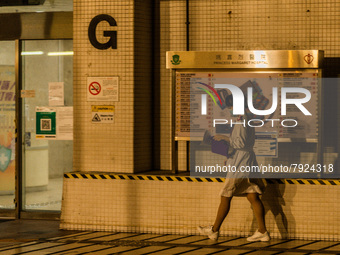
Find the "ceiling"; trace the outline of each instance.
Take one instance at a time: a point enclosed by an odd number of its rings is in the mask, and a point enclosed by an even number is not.
[[[73,0],[46,0],[43,5],[20,6],[12,6],[0,7],[0,13],[13,13],[34,12],[68,12],[73,11]]]

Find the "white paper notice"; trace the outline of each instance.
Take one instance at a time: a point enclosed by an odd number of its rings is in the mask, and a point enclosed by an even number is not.
[[[49,106],[64,106],[64,82],[50,82],[48,83],[49,87]]]
[[[254,151],[256,155],[256,156],[273,157],[278,157],[278,132],[256,132],[255,137]]]
[[[35,90],[23,90],[19,91],[21,92],[21,98],[34,98],[35,96]]]
[[[57,121],[56,119],[57,127],[56,125],[57,140],[73,140],[73,107],[60,107],[58,108],[57,109]]]

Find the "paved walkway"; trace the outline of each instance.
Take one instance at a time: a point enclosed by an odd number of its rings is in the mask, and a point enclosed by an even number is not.
[[[90,254],[100,255],[109,254],[193,254],[197,255],[204,254],[259,254],[263,255],[272,254],[287,254],[291,255],[314,254],[340,254],[340,242],[324,241],[284,240],[275,239],[268,242],[261,242],[251,243],[247,242],[245,238],[235,237],[220,237],[219,242],[214,242],[203,236],[166,235],[150,234],[124,233],[94,232],[62,231],[57,229],[58,222],[44,221],[22,221],[4,222],[0,223],[0,254]]]

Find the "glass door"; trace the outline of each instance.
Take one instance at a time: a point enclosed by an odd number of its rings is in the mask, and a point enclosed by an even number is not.
[[[0,41],[0,216],[14,216],[15,204],[15,129],[16,104],[15,97],[15,41]]]
[[[63,173],[72,170],[73,154],[73,132],[72,128],[73,118],[73,56],[72,40],[23,40],[21,46],[21,70],[22,124],[21,134],[22,140],[22,211],[61,211]]]

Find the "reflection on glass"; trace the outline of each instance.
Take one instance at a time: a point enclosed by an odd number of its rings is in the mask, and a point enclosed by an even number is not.
[[[26,210],[52,210],[57,211],[61,209],[62,187],[63,173],[72,169],[73,140],[53,140],[37,139],[37,130],[40,128],[37,125],[37,107],[51,107],[51,102],[49,99],[51,83],[64,82],[64,98],[63,105],[57,107],[73,106],[73,86],[72,82],[73,76],[72,70],[73,62],[73,56],[70,54],[61,54],[65,52],[72,52],[72,40],[32,40],[24,41],[22,47],[22,52],[26,54],[22,54],[22,82],[23,90],[30,91],[33,96],[24,98],[22,112],[23,117],[22,121],[23,125],[22,136],[24,140],[23,153],[23,166],[24,170],[23,175],[23,201],[24,199],[23,208]],[[43,54],[28,54],[40,52]],[[56,53],[50,57],[49,53]],[[38,121],[41,117],[38,113]]]
[[[4,41],[0,43],[0,209],[14,209],[15,187],[15,122],[14,124],[15,116],[15,41]]]

